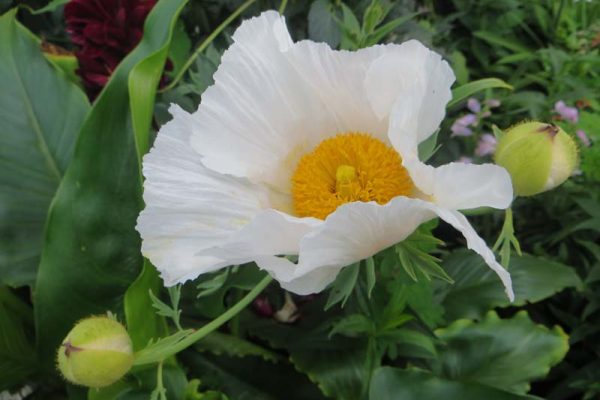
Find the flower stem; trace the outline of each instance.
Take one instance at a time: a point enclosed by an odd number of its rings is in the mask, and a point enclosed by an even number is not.
[[[174,79],[166,86],[158,91],[161,93],[165,92],[175,87],[196,59],[213,41],[227,26],[252,4],[257,0],[248,0],[239,7],[224,21],[202,42],[182,67]]]
[[[501,259],[501,263],[505,268],[509,267],[511,252],[511,248],[515,249],[518,255],[521,255],[521,251],[519,242],[515,235],[514,229],[512,208],[508,208],[505,212],[505,218],[501,233],[493,247],[493,251],[499,250]]]
[[[266,288],[273,278],[267,274],[255,287],[238,302],[218,317],[197,330],[189,330],[188,334],[180,331],[149,346],[136,353],[136,358],[133,365],[143,365],[161,361],[182,351],[220,327],[239,313],[249,304]],[[169,343],[167,349],[161,343]],[[172,340],[177,337],[181,337],[181,339]]]

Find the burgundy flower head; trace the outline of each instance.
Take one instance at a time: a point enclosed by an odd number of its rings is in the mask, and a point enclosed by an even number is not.
[[[90,97],[95,98],[100,92],[119,63],[139,42],[143,35],[143,28],[145,19],[155,4],[157,0],[71,0],[65,7],[64,11],[67,28],[72,40],[79,48],[75,53],[79,62],[78,73],[82,79]]]

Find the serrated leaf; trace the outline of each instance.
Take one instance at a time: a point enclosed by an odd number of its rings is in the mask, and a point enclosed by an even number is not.
[[[436,375],[453,380],[466,381],[482,384],[525,395],[529,388],[529,382],[547,375],[551,367],[561,361],[569,350],[568,337],[558,325],[552,329],[533,323],[525,312],[521,311],[510,319],[501,319],[493,312],[488,313],[480,323],[467,320],[458,320],[448,327],[436,330],[436,334],[445,344],[438,347],[438,358],[429,364]]]
[[[400,369],[389,367],[382,367],[375,371],[372,380],[370,389],[369,400],[391,400],[442,399],[446,398],[466,400],[542,400],[535,397],[518,395],[475,383],[455,381],[439,378],[425,371]]]
[[[274,363],[282,361],[282,358],[277,354],[265,348],[239,337],[215,331],[203,338],[194,345],[195,349],[201,352],[209,352],[216,355],[225,355],[233,357],[238,357],[255,356],[260,357],[266,361],[269,361]]]
[[[446,310],[445,316],[449,321],[459,318],[480,318],[490,309],[500,306],[519,306],[531,302],[538,302],[566,288],[573,287],[580,287],[582,283],[575,270],[566,265],[525,254],[521,256],[512,256],[510,271],[516,300],[511,304],[506,297],[502,285],[493,271],[488,268],[479,256],[467,250],[457,250],[443,262],[443,268],[456,282],[452,285],[439,284],[436,290],[436,297],[440,299]]]

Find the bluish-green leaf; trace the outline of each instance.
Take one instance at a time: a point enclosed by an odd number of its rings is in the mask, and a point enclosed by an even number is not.
[[[35,282],[42,244],[43,230],[48,208],[69,163],[80,127],[89,109],[87,98],[77,86],[71,83],[63,73],[51,65],[42,55],[39,40],[16,21],[14,9],[0,17],[0,282],[13,286],[31,285]]]
[[[341,36],[340,28],[337,23],[336,20],[339,16],[334,4],[328,0],[315,0],[310,7],[308,15],[308,32],[310,39],[319,42],[327,42],[332,48],[336,48],[340,44]]]

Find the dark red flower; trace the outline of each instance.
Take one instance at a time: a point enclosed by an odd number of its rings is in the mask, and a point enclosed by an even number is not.
[[[157,0],[71,0],[65,7],[64,11],[67,28],[73,43],[79,47],[75,54],[79,62],[79,73],[91,99],[96,97],[102,89],[119,63],[139,42],[143,35],[144,22],[148,14],[155,4]]]

